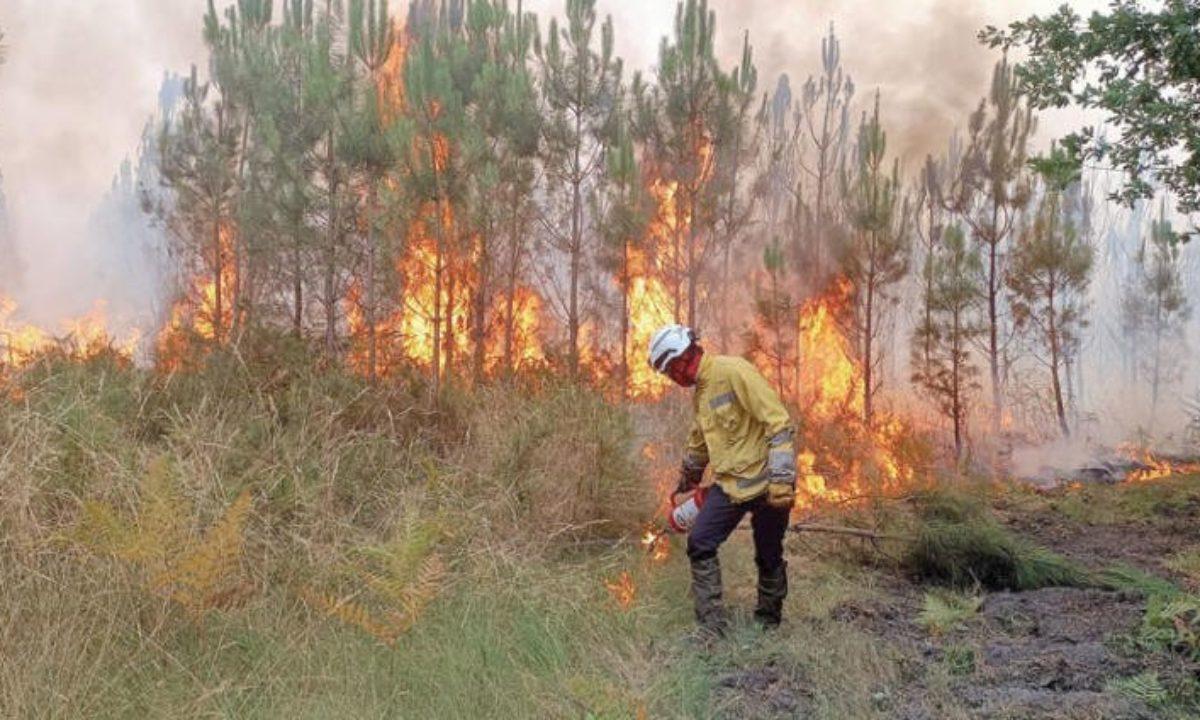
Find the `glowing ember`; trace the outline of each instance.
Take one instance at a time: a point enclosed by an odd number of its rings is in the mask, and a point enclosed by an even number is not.
[[[636,594],[636,587],[633,579],[628,571],[622,571],[616,579],[608,579],[604,580],[604,584],[607,589],[620,608],[624,610],[630,609],[634,602]]]

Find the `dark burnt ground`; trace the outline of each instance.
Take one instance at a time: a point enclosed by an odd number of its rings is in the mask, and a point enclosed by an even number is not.
[[[894,547],[876,548],[854,540],[809,536],[794,540],[793,592],[797,611],[789,616],[784,634],[768,641],[747,633],[732,640],[710,676],[718,706],[712,718],[894,718],[900,720],[1124,720],[1199,717],[1179,704],[1199,685],[1200,667],[1181,654],[1152,647],[1142,638],[1148,601],[1139,591],[1054,587],[1021,592],[981,592],[979,610],[951,628],[934,633],[921,622],[927,595],[941,591],[904,575]],[[1165,565],[1185,548],[1200,551],[1200,481],[1199,477],[1146,488],[1102,487],[1035,493],[1017,489],[992,498],[995,517],[1012,533],[1096,572],[1116,567],[1132,568],[1194,592],[1198,586],[1188,576]],[[833,667],[846,674],[846,664],[822,662],[822,656],[844,654],[851,643],[858,657],[875,657],[875,665],[845,676],[829,677]],[[1152,677],[1172,695],[1154,706],[1130,679]],[[861,698],[852,710],[830,708],[830,695],[842,692]],[[828,583],[837,583],[828,603],[814,599]]]
[[[831,619],[867,630],[895,647],[901,655],[903,685],[895,692],[885,716],[910,720],[934,720],[946,717],[1104,719],[1157,717],[1149,707],[1105,689],[1112,679],[1135,675],[1150,669],[1171,672],[1171,659],[1163,655],[1153,668],[1138,651],[1122,649],[1121,637],[1137,629],[1141,621],[1144,601],[1127,594],[1069,588],[1050,588],[1019,593],[993,593],[986,595],[977,616],[945,634],[932,634],[917,623],[923,591],[912,586],[894,596],[866,603],[847,602],[834,609]]]
[[[1046,588],[1032,591],[984,593],[978,614],[948,632],[933,634],[918,622],[927,588],[895,576],[881,599],[843,602],[830,613],[832,621],[851,624],[895,646],[902,656],[903,681],[884,716],[912,720],[930,720],[949,717],[1113,720],[1187,716],[1152,707],[1114,688],[1113,681],[1153,672],[1164,686],[1186,683],[1200,675],[1200,668],[1175,653],[1147,649],[1137,641],[1148,601],[1138,593],[1087,588]],[[1001,502],[996,515],[1011,531],[1095,571],[1123,565],[1189,587],[1190,580],[1163,564],[1182,549],[1200,545],[1200,479],[1182,494],[1148,491],[1153,498],[1067,497],[1071,490],[1013,504]]]
[[[1200,477],[1189,476],[1122,487],[1110,485],[1078,488],[1063,488],[1039,494],[1036,498],[1000,504],[996,514],[1010,529],[1091,569],[1099,570],[1116,565],[1125,565],[1187,586],[1194,585],[1194,580],[1166,567],[1167,560],[1181,551],[1193,546],[1200,547]]]

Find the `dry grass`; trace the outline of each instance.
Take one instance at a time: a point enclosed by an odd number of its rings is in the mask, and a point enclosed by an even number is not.
[[[355,378],[314,369],[302,355],[285,350],[265,358],[217,356],[195,373],[160,377],[99,358],[89,363],[46,363],[20,377],[18,400],[0,408],[0,715],[44,718],[593,717],[717,718],[746,714],[745,699],[716,687],[722,673],[769,664],[799,689],[813,718],[887,717],[875,695],[901,681],[899,658],[875,637],[829,620],[829,606],[871,584],[862,572],[835,562],[797,565],[787,613],[798,620],[776,636],[759,639],[742,620],[739,639],[711,658],[699,655],[683,640],[692,626],[686,562],[677,540],[670,561],[653,565],[628,536],[655,510],[655,499],[637,457],[629,415],[585,390],[553,385],[455,394],[431,408],[418,381],[371,389]],[[743,612],[752,603],[753,563],[749,538],[739,534],[724,553],[731,603]],[[637,587],[631,608],[618,607],[601,582],[625,571]]]

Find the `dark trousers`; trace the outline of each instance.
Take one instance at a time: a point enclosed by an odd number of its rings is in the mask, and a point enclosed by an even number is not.
[[[755,560],[760,572],[769,573],[783,564],[783,541],[788,524],[789,512],[787,508],[774,508],[767,504],[765,494],[748,502],[734,504],[718,485],[709,489],[704,504],[688,537],[687,552],[692,562],[715,557],[720,546],[731,534],[747,512],[752,514],[751,521],[755,546]]]

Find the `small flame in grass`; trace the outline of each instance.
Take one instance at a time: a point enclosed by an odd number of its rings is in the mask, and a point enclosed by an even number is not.
[[[1137,447],[1126,443],[1118,448],[1118,452],[1129,459],[1143,466],[1130,472],[1126,477],[1126,482],[1146,482],[1183,474],[1195,474],[1200,473],[1200,462],[1174,462],[1155,456],[1149,449]]]
[[[604,584],[607,589],[620,608],[624,610],[630,609],[634,602],[636,595],[636,586],[632,577],[628,571],[622,571],[617,578],[604,580]]]
[[[658,529],[653,526],[647,526],[641,538],[641,543],[649,555],[651,560],[655,562],[662,562],[668,559],[670,555],[670,543],[668,535],[665,531]]]

